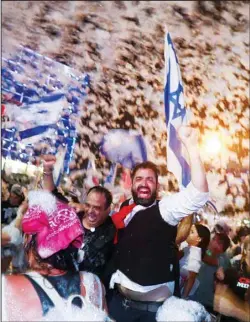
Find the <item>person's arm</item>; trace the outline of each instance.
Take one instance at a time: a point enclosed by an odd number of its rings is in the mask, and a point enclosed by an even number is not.
[[[199,154],[198,143],[198,134],[197,130],[189,126],[181,126],[178,131],[178,135],[181,141],[185,147],[188,153],[189,158],[189,162],[191,173],[191,180],[195,188],[201,192],[208,192],[208,185],[205,170]]]
[[[183,218],[196,212],[204,206],[208,199],[209,195],[208,190],[208,186],[205,171],[199,155],[198,148],[198,138],[196,130],[190,127],[186,126],[182,126],[178,132],[180,138],[183,144],[187,149],[190,161],[189,162],[191,170],[191,181],[186,188],[182,190],[178,193],[168,196],[163,197],[159,204],[160,212],[163,219],[171,225],[177,225],[179,221]]]
[[[35,160],[35,165],[39,165],[42,161],[43,165],[43,188],[51,192],[56,188],[54,182],[53,177],[53,173],[54,165],[56,161],[56,157],[53,155],[47,154],[49,155],[41,155],[40,157],[36,157]]]
[[[84,204],[73,202],[69,202],[69,205],[73,208],[74,208],[77,213],[84,212],[86,211],[86,205]]]
[[[186,299],[188,296],[194,284],[197,274],[196,272],[189,271],[188,273],[188,277],[186,281],[185,280],[184,288],[182,296],[182,298]]]
[[[177,228],[176,244],[178,245],[180,244],[187,239],[188,235],[189,235],[193,220],[193,214],[182,219],[179,224]]]
[[[10,235],[6,232],[2,231],[1,236],[1,245],[4,246],[5,246],[10,243],[11,239]]]
[[[21,225],[23,216],[27,210],[28,208],[28,204],[27,200],[24,200],[22,204],[19,207],[17,213],[17,217],[15,219],[15,227],[21,231],[22,231],[22,229]]]
[[[217,284],[215,292],[214,301],[214,310],[226,316],[232,317],[241,320],[239,321],[249,322],[250,320],[250,307],[248,302],[240,299],[240,298],[236,295],[225,285],[221,284]]]
[[[225,273],[223,267],[219,267],[216,272],[216,278],[221,282],[223,282],[225,278]]]

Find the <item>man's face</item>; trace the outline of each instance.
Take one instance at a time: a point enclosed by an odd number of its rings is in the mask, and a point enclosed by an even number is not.
[[[138,169],[135,174],[132,184],[132,194],[134,201],[136,204],[145,206],[149,206],[156,200],[157,184],[156,177],[154,171],[150,169]]]
[[[83,225],[87,227],[84,228],[91,228],[91,227],[95,228],[99,226],[105,221],[108,216],[110,210],[109,206],[106,210],[106,200],[105,195],[99,192],[98,192],[93,191],[88,194],[85,204],[85,215],[83,219]]]
[[[222,254],[224,252],[223,249],[223,245],[219,238],[215,235],[211,240],[209,246],[210,249],[217,254]]]
[[[12,206],[19,206],[22,202],[22,198],[15,194],[16,193],[11,192],[9,197],[9,201]]]

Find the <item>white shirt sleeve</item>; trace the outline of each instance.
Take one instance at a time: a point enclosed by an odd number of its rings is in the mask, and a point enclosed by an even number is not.
[[[184,249],[186,247],[188,247],[188,243],[185,241],[183,241],[180,245],[179,249],[180,251]]]
[[[163,219],[169,224],[173,226],[177,225],[181,219],[197,211],[204,206],[207,201],[209,196],[209,192],[201,192],[195,188],[191,181],[186,188],[179,192],[169,196],[165,196],[160,200],[159,205],[160,213]]]
[[[189,254],[187,263],[186,268],[187,270],[193,272],[198,273],[200,269],[201,265],[201,248],[193,246],[190,246],[189,250]]]

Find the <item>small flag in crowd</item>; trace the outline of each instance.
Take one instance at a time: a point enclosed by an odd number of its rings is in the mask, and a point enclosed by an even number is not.
[[[123,167],[131,169],[135,166],[136,163],[139,163],[147,160],[147,154],[146,147],[144,142],[143,137],[134,131],[127,130],[121,129],[111,129],[103,138],[102,142],[100,144],[100,150],[103,155],[109,160],[115,163],[120,163]]]
[[[164,99],[166,121],[168,137],[167,140],[167,162],[168,170],[174,174],[179,184],[180,188],[186,187],[191,180],[190,168],[188,163],[183,155],[181,147],[181,142],[178,137],[177,133],[179,126],[187,124],[187,111],[184,105],[184,100],[183,89],[180,70],[177,57],[174,48],[169,32],[165,37],[165,76]]]
[[[69,173],[69,165],[73,157],[73,151],[77,135],[75,118],[77,118],[79,109],[87,94],[86,90],[89,85],[89,75],[77,71],[29,49],[22,46],[14,46],[10,52],[5,52],[5,57],[2,57],[1,76],[2,104],[1,108],[2,116],[2,127],[1,131],[3,144],[1,149],[2,157],[20,161],[24,163],[29,164],[34,156],[50,153],[55,155],[59,153],[63,160],[57,167],[55,177],[56,183],[60,178],[61,173]]]
[[[96,167],[94,159],[90,159],[87,166],[86,173],[87,176],[85,180],[84,181],[85,186],[87,186],[89,188],[96,185],[99,185],[99,179],[97,173],[98,173]]]
[[[112,163],[109,173],[106,178],[104,182],[104,186],[105,184],[109,184],[114,185],[114,183],[117,171],[117,164],[113,163]]]

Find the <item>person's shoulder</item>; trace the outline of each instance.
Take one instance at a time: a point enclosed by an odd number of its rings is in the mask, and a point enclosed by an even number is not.
[[[113,222],[111,217],[109,216],[105,222],[105,223],[108,228],[114,230],[112,229],[116,230],[116,228]]]
[[[19,282],[22,281],[26,280],[23,274],[2,274],[2,280],[5,280],[6,283],[11,284],[13,283],[14,284]]]
[[[29,281],[23,274],[18,274],[14,275],[2,275],[2,295],[4,299],[4,309],[7,313],[7,316],[12,316],[7,320],[14,321],[38,321],[42,314],[39,298],[33,286]]]
[[[9,201],[7,200],[1,202],[1,207],[4,208],[12,208],[17,207],[12,205],[11,205]]]
[[[30,284],[23,274],[12,274],[10,275],[6,274],[2,274],[2,285],[6,286],[3,288],[6,289],[7,289],[9,294],[13,294],[13,296],[18,295],[19,295],[20,290],[30,289],[29,288]]]
[[[131,198],[127,199],[121,204],[119,211],[120,210],[125,206],[128,206],[131,199]]]
[[[95,231],[97,234],[97,232],[99,233],[105,230],[105,231],[108,230],[115,230],[115,226],[111,218],[111,216],[108,216],[106,219],[100,226],[96,227]]]
[[[189,246],[189,251],[190,257],[195,258],[198,260],[201,260],[202,252],[201,248],[199,247],[193,246]]]

